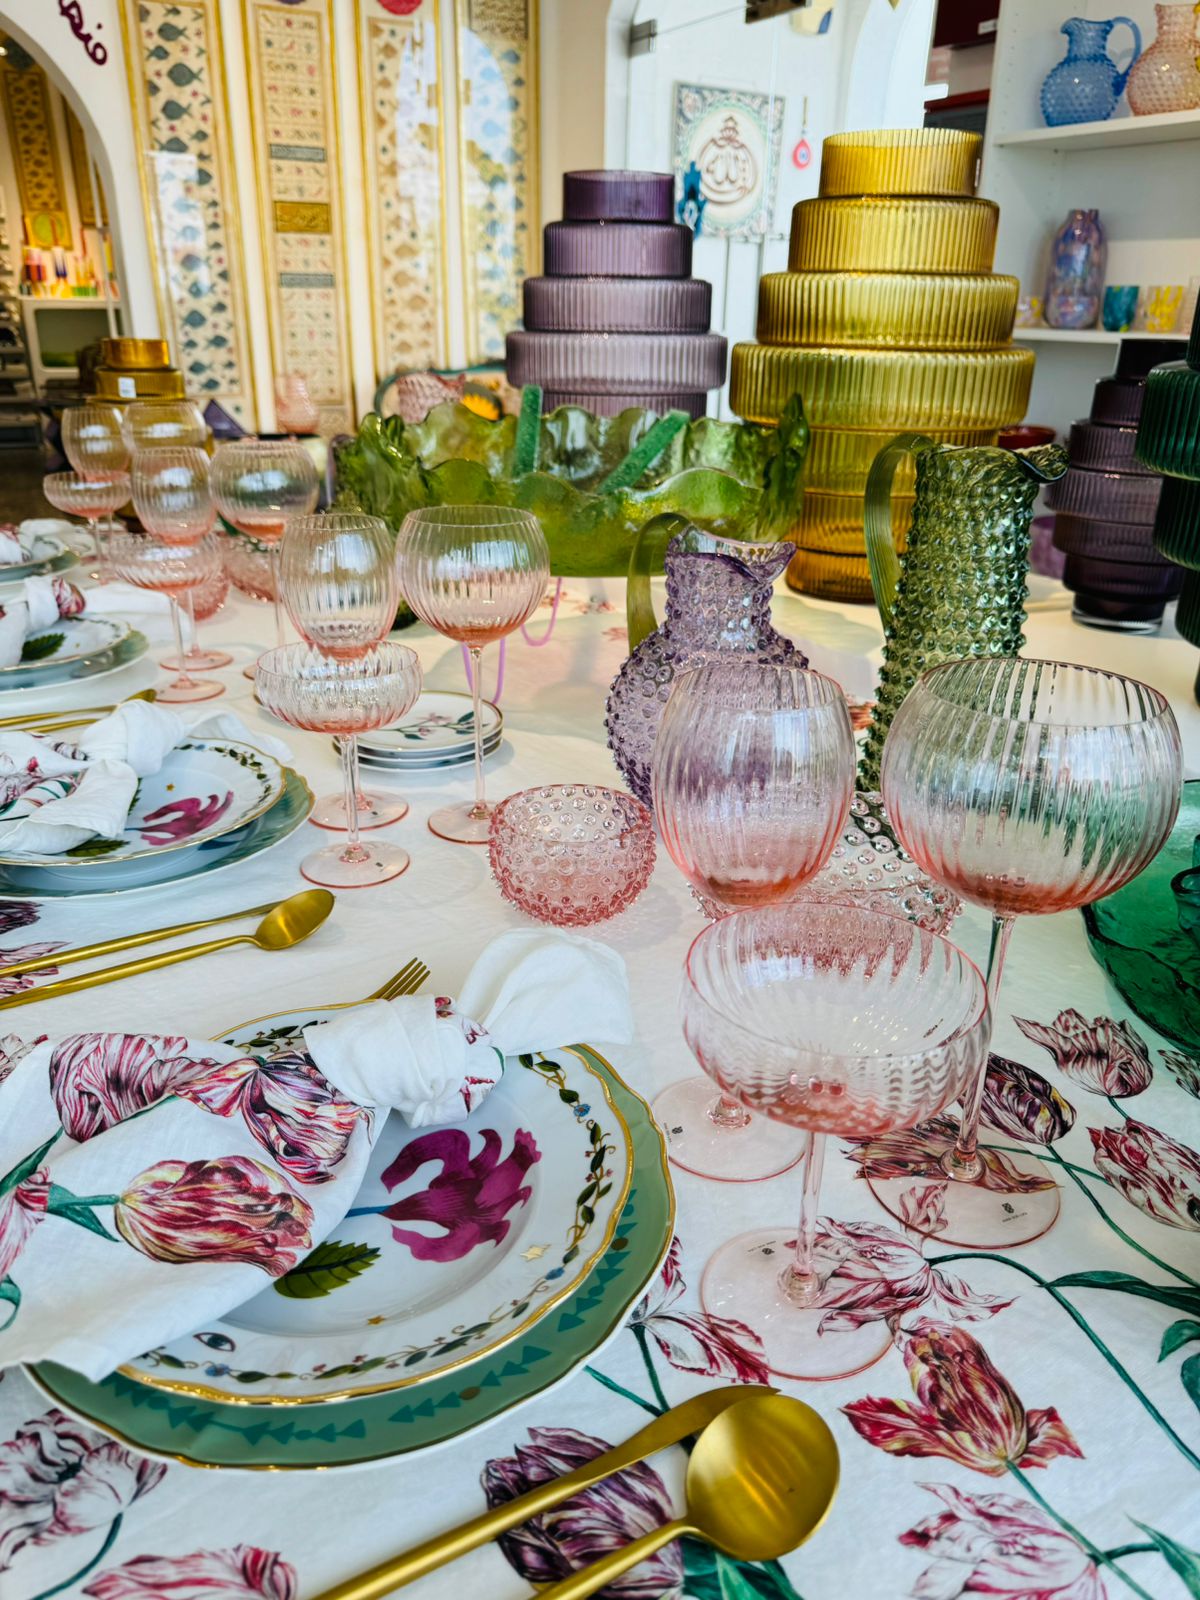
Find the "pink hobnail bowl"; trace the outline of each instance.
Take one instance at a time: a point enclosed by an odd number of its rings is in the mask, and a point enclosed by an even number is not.
[[[631,904],[647,886],[656,860],[653,819],[647,808],[629,794],[601,786],[566,784],[544,786],[512,794],[496,807],[490,824],[489,855],[493,874],[505,898],[533,918],[561,926],[579,926],[611,918]]]

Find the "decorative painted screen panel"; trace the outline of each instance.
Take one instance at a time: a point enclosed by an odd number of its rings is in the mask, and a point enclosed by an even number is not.
[[[28,243],[45,248],[74,246],[61,160],[51,112],[47,79],[41,67],[33,64],[16,67],[6,64],[0,67],[0,91],[3,95],[6,131],[18,185],[20,205]]]

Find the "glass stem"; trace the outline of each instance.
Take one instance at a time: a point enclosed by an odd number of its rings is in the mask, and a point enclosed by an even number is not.
[[[179,672],[172,686],[182,689],[194,687],[194,681],[188,676],[186,656],[184,651],[180,605],[178,599],[171,596],[171,614],[176,647],[176,656]]]
[[[981,1175],[983,1164],[977,1153],[978,1131],[986,1078],[987,1056],[976,1079],[964,1101],[959,1134],[955,1149],[944,1158],[943,1164],[949,1176],[960,1181],[973,1182]],[[1009,942],[1014,926],[1014,917],[993,916],[986,980],[989,1005],[994,1026],[995,1008]]]
[[[360,863],[370,857],[360,842],[358,802],[358,773],[357,736],[352,734],[342,736],[339,741],[344,789],[344,802],[348,835],[346,846],[339,859],[345,863]]]
[[[825,1134],[810,1132],[804,1163],[800,1214],[794,1259],[784,1271],[783,1286],[789,1299],[801,1305],[813,1305],[819,1297],[821,1286],[815,1267],[814,1257],[819,1195],[825,1152]]]
[[[270,557],[272,573],[273,602],[276,632],[276,647],[282,647],[286,644],[281,594],[281,546],[278,541],[270,547]]]
[[[93,547],[93,557],[96,571],[94,575],[98,581],[106,581],[109,575],[109,571],[106,547],[101,538],[99,518],[93,518],[88,519],[88,529]]]
[[[472,819],[487,818],[488,810],[485,798],[485,786],[483,764],[482,699],[482,647],[472,645],[469,649],[473,715],[475,785],[475,801],[470,813]]]
[[[191,588],[186,593],[186,613],[189,625],[189,634],[190,642],[186,656],[191,658],[193,664],[200,664],[201,654],[198,644],[198,636],[194,605],[194,592]],[[181,660],[188,659],[181,656]]]
[[[723,1093],[710,1105],[707,1113],[709,1120],[718,1126],[728,1129],[739,1129],[748,1126],[751,1120],[750,1113],[738,1102]]]

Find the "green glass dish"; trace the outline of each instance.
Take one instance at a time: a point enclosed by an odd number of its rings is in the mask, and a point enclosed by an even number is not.
[[[1179,906],[1172,888],[1173,879],[1193,868],[1200,829],[1200,779],[1184,783],[1179,814],[1168,842],[1149,868],[1118,892],[1082,910],[1091,953],[1134,1012],[1158,1032],[1188,1050],[1200,1048],[1200,943],[1180,925]]]

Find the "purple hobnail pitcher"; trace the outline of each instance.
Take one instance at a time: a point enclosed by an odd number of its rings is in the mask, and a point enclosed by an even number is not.
[[[756,542],[725,538],[690,528],[672,538],[666,553],[667,600],[665,621],[638,644],[614,679],[607,702],[606,729],[615,762],[632,792],[649,807],[651,803],[651,757],[658,725],[676,675],[725,652],[767,663],[807,666],[807,657],[773,627],[770,615],[773,582],[785,569],[796,548],[790,542]]]

